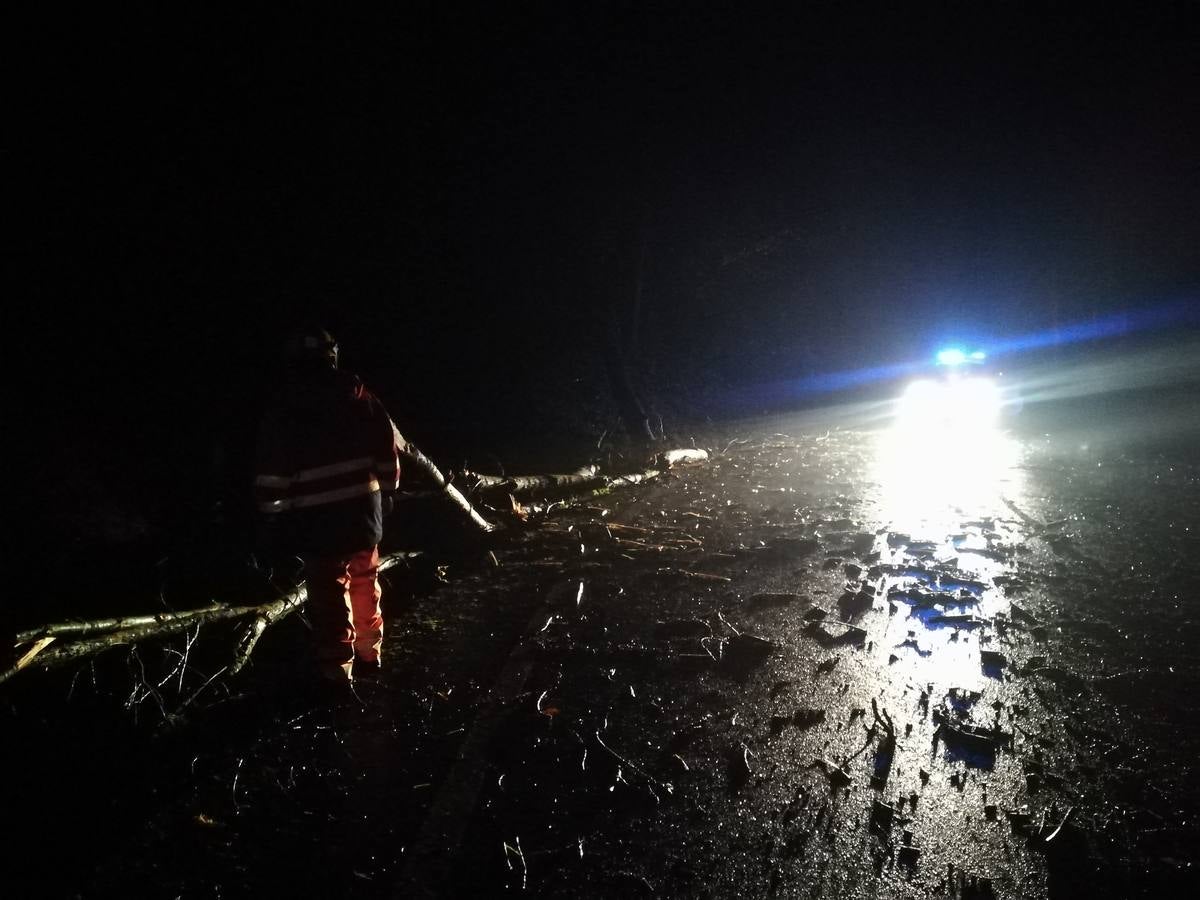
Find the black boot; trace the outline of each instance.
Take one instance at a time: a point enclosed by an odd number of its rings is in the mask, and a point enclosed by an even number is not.
[[[365,682],[376,683],[381,679],[382,666],[381,659],[371,660],[356,659],[353,669],[353,677],[356,682]]]

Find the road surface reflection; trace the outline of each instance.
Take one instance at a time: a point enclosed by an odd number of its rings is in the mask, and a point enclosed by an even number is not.
[[[873,587],[888,601],[888,624],[875,650],[884,663],[908,665],[916,681],[933,684],[937,696],[950,688],[978,689],[1000,673],[984,664],[980,639],[987,640],[983,625],[999,614],[1010,615],[1009,603],[993,579],[1009,570],[1014,549],[1024,539],[1007,503],[1023,504],[1024,474],[1017,466],[1022,455],[1021,442],[1006,433],[1000,420],[971,411],[969,430],[955,429],[953,415],[927,416],[904,406],[891,427],[874,435],[871,468],[872,494],[866,499],[881,532],[876,545],[883,574]]]

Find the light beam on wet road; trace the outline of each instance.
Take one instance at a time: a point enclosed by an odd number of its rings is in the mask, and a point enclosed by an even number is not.
[[[1013,517],[1007,503],[1023,504],[1022,443],[1006,432],[1002,418],[1003,398],[993,381],[983,378],[953,378],[942,381],[917,381],[897,400],[892,426],[874,435],[871,480],[876,488],[867,501],[874,504],[878,526],[888,531],[877,543],[881,563],[894,568],[876,587],[896,611],[889,618],[877,650],[884,663],[893,654],[920,684],[934,684],[938,696],[950,688],[978,690],[986,683],[978,631],[970,623],[954,624],[955,617],[973,617],[990,622],[998,613],[1009,614],[1009,603],[991,580],[1008,569],[1003,550],[1023,538],[1001,520]],[[976,583],[963,587],[950,578],[931,577],[924,567],[957,574],[963,581]]]

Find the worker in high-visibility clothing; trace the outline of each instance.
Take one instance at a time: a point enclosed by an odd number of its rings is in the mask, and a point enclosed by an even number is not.
[[[273,546],[301,557],[308,594],[308,608],[320,673],[337,684],[377,677],[381,664],[383,624],[378,566],[384,519],[398,485],[405,442],[380,400],[355,375],[338,368],[338,344],[324,328],[306,328],[293,333],[286,342],[286,375],[268,398],[259,431],[255,496],[260,521]]]

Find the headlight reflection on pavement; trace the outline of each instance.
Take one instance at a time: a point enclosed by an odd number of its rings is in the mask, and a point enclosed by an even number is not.
[[[1005,501],[1022,504],[1023,472],[1018,467],[1022,446],[1000,427],[1000,393],[993,383],[984,379],[961,379],[952,382],[916,382],[897,404],[892,427],[876,434],[872,461],[873,501],[878,523],[890,533],[879,541],[880,561],[893,567],[882,586],[884,594],[891,592],[896,611],[888,624],[881,654],[899,656],[898,665],[907,665],[917,679],[947,687],[976,688],[986,677],[981,666],[980,629],[958,616],[989,620],[1010,606],[991,578],[1008,570],[1004,550],[1023,538],[1000,520],[1013,517]],[[929,574],[949,573],[980,585],[956,586],[953,578]],[[931,592],[938,601],[929,606]]]

